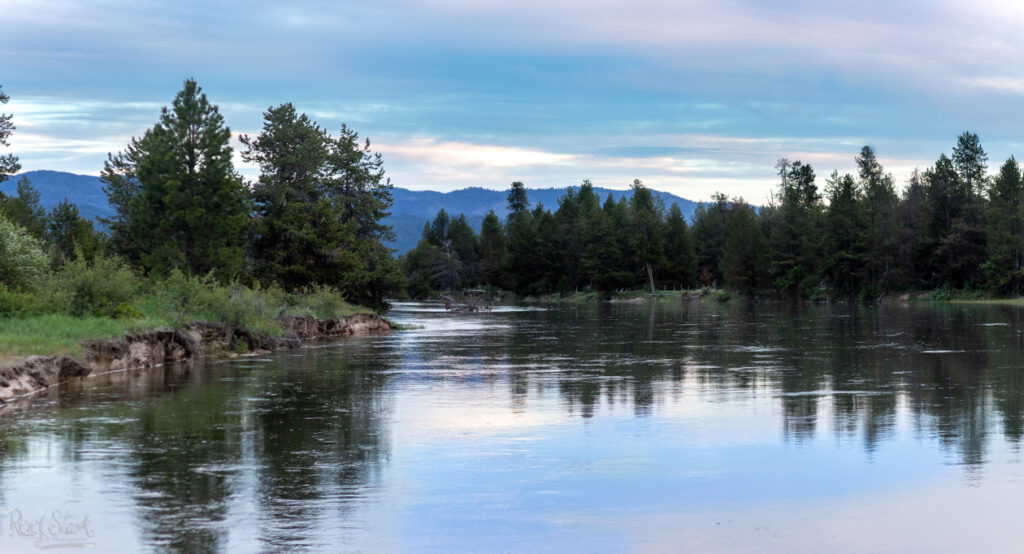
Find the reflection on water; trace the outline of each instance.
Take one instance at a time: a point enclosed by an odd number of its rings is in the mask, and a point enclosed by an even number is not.
[[[42,514],[55,510],[90,517],[95,550],[170,549],[180,551],[631,550],[666,549],[815,551],[827,545],[854,550],[1001,548],[1006,542],[1024,492],[1021,310],[997,306],[785,307],[694,305],[590,305],[547,309],[503,307],[481,314],[446,314],[439,305],[399,304],[389,317],[414,328],[384,336],[360,337],[260,358],[112,374],[54,391],[0,417],[0,551],[36,551],[35,541],[7,530],[12,512]]]

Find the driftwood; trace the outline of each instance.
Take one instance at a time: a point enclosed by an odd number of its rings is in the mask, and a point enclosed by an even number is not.
[[[487,312],[491,311],[492,307],[490,304],[484,304],[471,299],[469,301],[461,303],[457,303],[456,300],[448,296],[443,296],[446,312],[459,313],[468,313]]]

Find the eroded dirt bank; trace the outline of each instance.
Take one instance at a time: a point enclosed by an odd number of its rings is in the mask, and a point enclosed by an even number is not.
[[[266,352],[281,348],[296,348],[307,342],[358,334],[391,331],[393,326],[376,314],[356,314],[335,319],[319,319],[312,316],[285,316],[279,323],[290,336],[278,338],[236,327],[202,322],[191,323],[185,330],[161,328],[126,335],[121,339],[94,340],[81,342],[85,352],[85,361],[66,356],[32,356],[19,360],[0,364],[0,408],[12,400],[28,396],[52,386],[72,380],[118,370],[154,367],[209,356],[228,356],[247,353]]]

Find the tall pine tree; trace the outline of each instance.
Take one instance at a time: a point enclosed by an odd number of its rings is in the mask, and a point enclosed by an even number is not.
[[[133,139],[126,150],[109,157],[103,172],[104,189],[116,214],[109,220],[115,248],[135,263],[150,272],[163,273],[175,268],[194,274],[204,274],[211,271],[225,279],[241,274],[244,269],[244,250],[249,214],[248,191],[232,168],[230,132],[216,106],[212,105],[194,80],[188,80],[169,108],[163,108],[158,123],[140,138]]]

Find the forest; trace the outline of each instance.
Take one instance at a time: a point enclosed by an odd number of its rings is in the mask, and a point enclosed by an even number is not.
[[[607,293],[625,289],[673,290],[715,286],[752,296],[815,299],[860,299],[871,302],[897,291],[938,291],[946,296],[967,293],[1018,296],[1021,292],[1024,225],[1021,202],[1024,191],[1020,166],[1011,155],[993,176],[988,174],[987,156],[976,133],[965,132],[958,137],[950,155],[942,153],[931,168],[915,170],[900,191],[868,145],[855,156],[857,175],[831,173],[820,188],[812,165],[782,158],[776,165],[778,184],[764,207],[719,192],[699,207],[689,222],[674,204],[668,208],[639,180],[634,180],[630,199],[597,198],[589,181],[569,190],[553,211],[541,205],[531,207],[524,184],[515,181],[508,192],[508,209],[504,222],[492,211],[476,234],[463,217],[440,212],[424,229],[420,243],[402,259],[411,296],[424,296],[432,291],[487,287],[512,290],[521,295],[564,294],[583,290]]]
[[[764,207],[719,193],[698,207],[691,221],[636,179],[628,199],[599,198],[589,180],[569,189],[554,208],[531,204],[525,184],[514,181],[509,189],[506,214],[488,213],[478,233],[463,216],[440,212],[424,229],[418,246],[399,259],[381,243],[394,235],[382,222],[391,204],[391,187],[381,156],[346,125],[334,136],[289,103],[267,109],[260,134],[241,137],[242,159],[259,167],[259,177],[247,182],[232,165],[231,130],[194,80],[189,80],[151,128],[106,160],[101,177],[115,215],[95,226],[66,201],[47,214],[29,180],[20,180],[17,195],[0,196],[0,314],[29,313],[60,296],[38,290],[72,269],[98,289],[119,278],[91,274],[101,268],[140,280],[166,277],[174,272],[210,283],[290,294],[317,289],[382,312],[391,297],[423,298],[440,292],[483,288],[512,291],[521,296],[594,291],[606,296],[620,290],[673,290],[719,288],[758,297],[876,299],[898,291],[970,292],[1018,296],[1021,292],[1024,233],[1021,168],[1012,156],[990,176],[987,156],[976,133],[961,133],[949,155],[942,153],[931,167],[913,173],[900,191],[868,145],[855,156],[856,174],[830,173],[821,187],[812,165],[782,158],[776,166],[778,183]],[[100,313],[131,313],[133,301],[110,289],[68,293]],[[20,170],[16,155],[0,155],[0,179]],[[10,115],[0,115],[0,146],[14,130]]]

